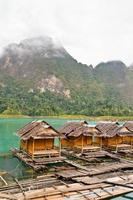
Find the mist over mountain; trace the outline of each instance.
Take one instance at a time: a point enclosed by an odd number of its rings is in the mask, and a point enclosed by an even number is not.
[[[85,65],[78,62],[73,58],[57,40],[49,37],[37,37],[24,40],[18,44],[11,44],[6,47],[0,59],[0,113],[11,114],[42,115],[74,114],[83,114],[96,116],[99,115],[133,115],[133,111],[132,107],[133,103],[133,66],[127,67],[122,61],[110,61],[106,63],[100,63],[94,69],[91,64],[90,66]]]

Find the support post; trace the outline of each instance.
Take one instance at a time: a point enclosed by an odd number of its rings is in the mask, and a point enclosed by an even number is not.
[[[61,138],[59,136],[59,157],[61,157]]]
[[[20,141],[20,147],[19,147],[21,151],[22,149],[22,138]]]
[[[102,138],[101,136],[100,145],[100,150],[102,150]]]
[[[117,140],[117,135],[116,138],[116,153],[118,151]]]
[[[34,140],[33,138],[32,150],[32,159],[34,159]]]
[[[83,153],[83,134],[82,137],[82,146],[81,153]]]
[[[26,140],[26,147],[25,151],[28,152],[28,140]]]
[[[131,151],[132,149],[132,137],[130,135],[130,139]]]

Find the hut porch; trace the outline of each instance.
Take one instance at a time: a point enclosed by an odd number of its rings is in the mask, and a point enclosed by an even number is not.
[[[122,143],[124,144],[111,145],[111,147],[110,145],[111,149],[117,150],[115,151],[126,150],[131,150],[132,148],[133,147],[129,144],[126,144]]]
[[[50,157],[48,158],[53,157],[59,157],[60,155],[60,151],[55,149],[50,149],[48,150],[37,150],[36,152],[36,149],[33,153],[33,156],[36,157],[41,157],[42,156],[47,158]]]
[[[89,152],[93,152],[102,150],[101,149],[101,147],[100,146],[88,145],[86,146],[81,147],[83,146],[76,146],[76,148],[80,150],[81,151],[83,152],[81,153]]]

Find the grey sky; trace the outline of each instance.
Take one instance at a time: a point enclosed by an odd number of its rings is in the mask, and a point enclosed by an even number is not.
[[[71,55],[81,62],[95,65],[100,62],[110,60],[121,60],[128,65],[133,62],[133,0],[0,0],[0,47],[1,49],[8,44],[14,42],[18,42],[26,38],[43,35],[51,35],[57,37]]]

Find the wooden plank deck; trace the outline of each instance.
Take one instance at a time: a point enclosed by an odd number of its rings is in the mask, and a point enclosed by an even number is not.
[[[125,162],[113,163],[113,165],[110,165],[109,163],[102,166],[98,166],[94,168],[95,167],[89,167],[89,168],[85,166],[83,166],[73,161],[66,160],[64,161],[72,165],[73,167],[74,165],[77,169],[84,170],[84,172],[88,172],[86,173],[91,176],[96,175],[98,175],[106,173],[118,171],[124,169],[122,170],[127,169],[133,169],[133,163]],[[70,173],[70,177],[72,177],[72,173]],[[64,177],[65,179],[65,174]]]
[[[50,157],[55,156],[59,157],[60,152],[58,151],[60,150],[51,149],[49,150],[42,150],[34,151],[34,154],[32,155],[36,156],[40,156],[41,155]]]
[[[60,186],[52,187],[34,191],[31,192],[31,191],[25,193],[26,197],[27,200],[33,199],[34,200],[39,200],[43,199],[48,200],[61,200],[68,199],[87,200],[99,200],[115,196],[119,194],[121,194],[133,191],[133,189],[122,186],[115,186],[115,187],[110,184],[100,183],[102,184],[87,185],[87,186],[77,183],[75,184],[71,184]],[[24,200],[24,198],[22,194],[17,194],[16,197],[20,200]]]
[[[74,177],[78,177],[83,176],[81,177],[86,176],[90,173],[86,173],[88,172],[81,170],[83,171],[79,170],[62,170],[62,171],[55,174],[56,175],[59,177],[65,178],[66,179],[70,179]]]
[[[86,146],[81,147],[83,146],[76,146],[76,149],[79,149],[83,151],[81,152],[94,152],[102,150],[101,149],[101,147],[99,146],[90,145],[86,145]]]
[[[71,179],[77,182],[83,183],[89,185],[93,184],[102,183],[103,181],[103,180],[96,177],[92,177],[86,176],[85,177],[84,176],[80,177],[75,177]]]
[[[56,163],[63,162],[65,158],[60,156],[61,157],[57,156],[59,157],[53,157],[47,158],[45,157],[41,158],[43,157],[39,158],[33,158],[30,156],[25,152],[15,149],[16,150],[12,150],[13,154],[19,159],[29,166],[31,167],[36,171],[42,170],[47,168],[47,166],[45,165],[52,163]]]
[[[118,150],[116,151],[121,150],[129,150],[130,149],[131,150],[132,149],[132,145],[128,144],[126,144],[122,143],[124,144],[111,145],[110,144],[109,148],[114,149]]]

